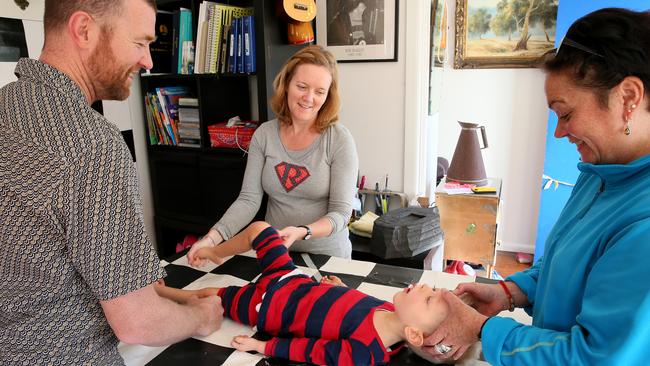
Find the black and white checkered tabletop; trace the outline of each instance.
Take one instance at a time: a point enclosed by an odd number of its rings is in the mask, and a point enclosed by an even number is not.
[[[321,255],[309,255],[306,263],[303,254],[291,252],[294,263],[306,273],[315,277],[333,274],[341,278],[346,285],[386,301],[391,301],[394,294],[412,283],[425,283],[435,287],[453,289],[459,283],[476,281],[473,277],[384,265],[361,261],[343,259]],[[238,324],[229,319],[224,319],[221,329],[206,337],[195,337],[169,346],[153,347],[120,344],[119,349],[128,366],[151,365],[284,365],[293,364],[283,360],[266,358],[262,355],[236,351],[229,346],[232,338],[236,335],[248,335],[262,338],[266,335],[259,334],[248,326]],[[184,252],[176,255],[161,263],[169,274],[165,279],[166,285],[177,288],[196,289],[207,287],[223,287],[233,285],[242,286],[256,279],[260,273],[254,251],[231,257],[221,265],[209,264],[198,270],[189,266]],[[391,360],[392,365],[432,365],[405,349]]]

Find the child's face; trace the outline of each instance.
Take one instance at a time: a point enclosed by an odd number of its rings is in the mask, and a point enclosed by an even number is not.
[[[429,334],[433,332],[447,316],[448,310],[447,302],[442,298],[442,292],[447,290],[433,289],[427,285],[421,284],[416,284],[408,287],[394,295],[393,300],[396,314],[405,325],[418,329],[425,334]]]

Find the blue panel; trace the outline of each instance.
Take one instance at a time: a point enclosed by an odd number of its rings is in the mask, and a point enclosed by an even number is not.
[[[548,121],[548,128],[546,140],[546,149],[544,167],[544,174],[554,179],[574,184],[579,174],[577,167],[579,155],[574,145],[569,143],[566,138],[557,139],[553,136],[557,121],[555,114],[551,112]],[[555,38],[556,46],[566,33],[571,24],[580,17],[598,9],[609,7],[619,7],[623,5],[627,8],[638,10],[648,9],[649,4],[648,0],[627,0],[623,3],[619,0],[594,0],[588,1],[560,0],[559,4]],[[571,187],[559,185],[557,189],[553,187],[542,191],[535,250],[535,261],[543,254],[545,242],[551,229],[555,223],[571,192]],[[544,186],[546,179],[540,183]]]

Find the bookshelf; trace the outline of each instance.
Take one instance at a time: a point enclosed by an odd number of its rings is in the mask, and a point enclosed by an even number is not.
[[[223,214],[239,194],[246,164],[246,157],[240,149],[211,148],[207,126],[220,122],[237,115],[243,120],[256,120],[263,122],[273,118],[268,102],[273,93],[272,82],[286,60],[302,46],[286,44],[286,26],[276,14],[276,0],[232,0],[218,2],[223,4],[254,8],[256,72],[249,74],[152,74],[141,76],[142,103],[146,94],[153,92],[158,88],[182,86],[187,88],[198,101],[201,142],[201,147],[185,147],[166,145],[150,145],[148,128],[145,141],[149,162],[149,173],[151,179],[155,226],[159,255],[162,259],[174,253],[176,244],[187,234],[203,235]],[[196,40],[198,15],[201,0],[158,0],[159,10],[173,11],[182,7],[192,10],[193,26],[193,39]],[[265,210],[264,201],[257,218],[263,218]],[[145,106],[144,124],[147,119]]]

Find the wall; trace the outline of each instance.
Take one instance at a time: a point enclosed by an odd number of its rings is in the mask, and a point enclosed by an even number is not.
[[[0,17],[22,19],[28,51],[29,58],[37,59],[40,55],[44,39],[43,28],[43,22],[44,0],[33,0],[25,10],[20,9],[12,0],[10,4],[4,4]],[[0,62],[0,87],[8,83],[16,80],[14,70],[17,62]]]
[[[485,125],[490,147],[482,151],[487,176],[503,178],[502,199],[499,232],[501,243],[499,250],[533,252],[539,206],[547,118],[549,113],[543,88],[544,78],[542,71],[535,69],[501,69],[453,70],[453,49],[448,49],[447,57],[448,61],[444,70],[439,122],[438,154],[451,161],[460,132],[460,128],[456,121],[469,121]],[[453,48],[455,3],[449,1],[450,12],[449,48]]]
[[[374,187],[375,182],[379,182],[383,189],[385,176],[389,174],[389,188],[400,192],[403,188],[404,164],[404,144],[405,130],[404,116],[405,74],[405,25],[406,21],[405,2],[401,1],[399,5],[398,62],[339,63],[340,92],[343,101],[339,119],[351,132],[355,140],[359,157],[359,166],[362,175],[366,175],[366,186]]]

